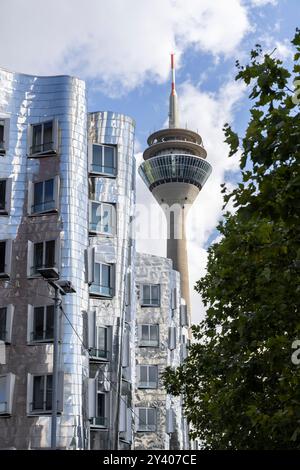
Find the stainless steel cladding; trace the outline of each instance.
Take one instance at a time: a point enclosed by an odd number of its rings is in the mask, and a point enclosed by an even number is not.
[[[99,398],[105,419],[100,422],[96,415],[91,424],[91,449],[132,448],[132,405],[133,373],[135,364],[134,345],[135,312],[134,301],[134,268],[135,246],[132,237],[131,222],[134,216],[135,194],[135,186],[134,135],[135,123],[129,116],[111,112],[96,112],[88,115],[89,174],[90,196],[90,246],[95,248],[95,262],[111,288],[106,291],[91,284],[89,314],[96,313],[96,327],[98,331],[104,328],[108,329],[110,338],[108,342],[110,351],[105,360],[91,358],[90,381],[97,377],[105,369],[111,385],[105,390],[98,390],[103,396]],[[98,203],[104,204],[107,211],[113,211],[114,215],[109,218],[112,227],[101,227],[102,211],[96,213]],[[94,414],[100,413],[99,408]]]
[[[5,143],[0,158],[0,180],[6,181],[7,211],[0,214],[0,240],[5,242],[7,269],[7,276],[0,276],[0,307],[14,313],[10,317],[11,335],[6,345],[5,364],[0,365],[0,372],[10,386],[7,399],[12,406],[6,410],[8,419],[0,419],[1,448],[46,448],[50,446],[50,436],[49,393],[51,389],[51,381],[53,350],[50,330],[48,342],[43,332],[39,338],[32,336],[34,308],[53,305],[53,293],[49,291],[47,283],[33,269],[41,256],[40,265],[52,264],[53,272],[58,272],[61,279],[71,281],[77,294],[67,294],[62,301],[61,320],[60,389],[59,400],[60,414],[58,418],[57,443],[58,448],[81,449],[88,446],[83,395],[83,382],[88,373],[88,362],[82,344],[82,312],[88,308],[88,287],[84,278],[84,252],[88,244],[87,209],[88,205],[87,154],[86,146],[87,136],[86,120],[87,116],[85,83],[78,79],[66,76],[39,77],[8,72],[0,70],[0,123],[4,123]]]

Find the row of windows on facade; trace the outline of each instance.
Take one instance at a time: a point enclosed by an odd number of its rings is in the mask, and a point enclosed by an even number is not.
[[[27,277],[39,276],[41,270],[48,270],[48,277],[57,278],[59,271],[59,256],[60,248],[58,239],[38,242],[34,242],[28,241],[27,268]],[[115,270],[115,265],[100,262],[96,262],[94,256],[90,259],[86,259],[87,271],[92,268],[92,273],[87,281],[90,285],[90,294],[108,297],[114,296]],[[11,274],[12,244],[12,240],[0,240],[0,278],[9,278]],[[160,284],[142,284],[141,305],[146,307],[160,307]],[[177,308],[176,289],[172,290],[172,308]]]
[[[34,183],[30,180],[28,186],[28,200],[27,204],[28,210],[28,215],[38,215],[51,214],[59,211],[59,175],[52,178]],[[89,200],[89,230],[91,234],[95,234],[116,235],[116,206],[113,204]],[[11,204],[11,196],[12,178],[0,179],[0,215],[9,215]]]
[[[58,120],[56,119],[29,125],[27,140],[28,144],[27,153],[29,157],[41,157],[54,155],[58,153]],[[95,144],[94,143],[89,145],[88,153],[89,167],[89,173],[97,175],[105,175],[109,177],[115,177],[117,174],[117,157],[116,146],[111,145]],[[0,155],[5,155],[9,148],[9,119],[0,119]]]
[[[54,304],[35,306],[28,304],[27,327],[27,343],[53,342],[54,320]],[[111,347],[111,330],[109,326],[98,326],[96,323],[96,316],[95,312],[89,312],[86,324],[87,331],[85,340],[91,357],[95,359],[102,359],[109,360]],[[159,347],[160,343],[159,324],[142,324],[138,326],[138,343],[140,347]],[[14,306],[10,304],[4,307],[0,307],[0,341],[10,344],[12,340],[12,335],[14,311]],[[123,367],[128,365],[130,356],[129,335],[125,333],[123,345]],[[177,331],[176,327],[169,327],[168,342],[168,346],[171,350],[176,348],[176,343]]]
[[[53,378],[52,374],[37,375],[31,374],[27,374],[27,414],[40,415],[44,415],[51,414],[52,408],[52,384]],[[92,427],[108,428],[108,415],[109,408],[108,403],[109,397],[109,393],[103,391],[103,386],[98,379],[89,379],[88,386],[88,414]],[[15,383],[15,375],[11,373],[0,376],[0,416],[11,416],[13,412],[13,402]],[[137,427],[137,431],[148,432],[155,432],[157,428],[158,409],[153,407],[137,407],[135,411],[138,418]],[[126,397],[122,397],[120,404],[119,431],[124,432],[128,431],[131,426],[131,420],[132,416],[131,411],[126,402]],[[59,371],[58,380],[58,413],[63,413],[63,402],[64,374]],[[166,413],[166,432],[170,433],[174,432],[175,416],[173,409],[168,409]],[[147,378],[150,372],[143,372]],[[154,366],[144,366],[144,369],[149,368]]]

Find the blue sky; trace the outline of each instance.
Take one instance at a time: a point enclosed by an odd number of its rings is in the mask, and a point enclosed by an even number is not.
[[[39,75],[72,74],[86,80],[88,91],[89,110],[111,110],[127,114],[136,119],[136,158],[139,163],[149,133],[166,125],[170,84],[170,52],[175,51],[177,65],[176,78],[181,120],[181,124],[200,132],[214,171],[190,212],[189,228],[190,286],[205,272],[207,246],[217,237],[215,228],[222,213],[221,183],[226,181],[230,187],[239,177],[237,158],[227,159],[228,149],[223,140],[222,126],[227,120],[240,135],[247,125],[249,104],[246,92],[242,85],[234,81],[236,59],[246,64],[251,48],[258,42],[269,52],[276,48],[276,54],[290,67],[292,56],[290,41],[300,20],[299,0],[69,0],[53,0],[49,2],[38,0],[1,0],[1,16],[6,20],[1,24],[2,37],[6,39],[0,43],[0,66],[15,71]],[[165,255],[165,242],[151,239],[139,234],[138,249],[160,255]],[[136,198],[139,204],[153,204],[158,216],[160,210],[139,178]],[[193,319],[197,321],[205,314],[199,295],[193,293]]]

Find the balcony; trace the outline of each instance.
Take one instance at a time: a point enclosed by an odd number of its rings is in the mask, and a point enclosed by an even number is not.
[[[91,427],[106,429],[108,428],[108,419],[105,417],[102,416],[98,417],[92,418],[91,423]]]
[[[107,349],[103,349],[89,348],[89,352],[90,358],[91,361],[96,360],[108,360],[109,352]]]
[[[57,151],[55,147],[55,142],[51,141],[50,142],[46,142],[42,144],[36,144],[30,147],[30,157],[33,157],[53,155],[57,153]]]
[[[31,267],[30,272],[31,276],[35,276],[42,275],[44,278],[49,279],[58,279],[59,275],[59,273],[58,269],[55,264],[55,263],[52,264],[38,265]]]
[[[105,297],[109,298],[113,297],[113,288],[108,286],[93,284],[91,284],[89,290],[90,295],[98,297]]]
[[[45,201],[31,206],[31,214],[35,214],[47,212],[52,212],[56,211],[56,201],[54,200],[50,200],[52,201]]]

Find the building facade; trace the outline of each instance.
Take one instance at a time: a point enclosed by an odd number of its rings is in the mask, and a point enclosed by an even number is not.
[[[135,193],[135,170],[133,150],[135,124],[131,118],[120,114],[106,112],[88,114],[89,200],[89,262],[94,264],[89,290],[88,332],[90,357],[89,380],[90,392],[90,449],[112,449],[117,448],[130,449],[132,442],[132,394],[133,390],[132,375],[134,364],[134,356],[135,310],[133,302],[134,276],[133,264],[135,247],[132,235],[132,220],[134,215]],[[95,409],[92,405],[96,395]]]
[[[163,386],[161,375],[166,366],[177,367],[182,363],[187,356],[188,336],[188,319],[186,305],[181,301],[180,280],[179,273],[172,268],[172,260],[152,255],[137,253],[136,264],[137,320],[136,351],[136,390],[134,395],[135,415],[135,429],[134,448],[138,450],[145,449],[177,450],[189,448],[187,423],[182,410],[182,398],[169,396]]]
[[[88,244],[88,228],[86,222],[86,211],[88,196],[86,143],[87,135],[87,118],[85,82],[71,77],[37,77],[0,71],[0,122],[2,122],[4,139],[0,159],[0,169],[2,208],[0,215],[0,298],[2,339],[6,344],[0,367],[0,431],[2,448],[33,449],[50,447],[54,311],[53,294],[39,272],[39,268],[48,268],[50,276],[72,281],[76,295],[66,295],[59,314],[60,340],[57,443],[60,448],[83,448],[88,445],[87,418],[83,412],[83,395],[84,381],[88,374],[88,362],[82,349],[81,338],[76,335],[71,326],[77,331],[82,331],[82,311],[88,310],[88,286],[84,278],[84,252]]]
[[[71,77],[38,77],[12,73],[0,70],[0,348],[0,448],[32,449],[49,448],[51,443],[51,421],[53,386],[54,293],[47,280],[68,281],[76,292],[61,296],[58,318],[59,335],[57,403],[58,407],[56,448],[67,449],[130,448],[132,439],[132,379],[134,355],[128,354],[134,343],[134,275],[131,271],[135,248],[130,229],[133,215],[135,166],[133,153],[134,121],[129,117],[113,113],[87,113],[85,82]]]

